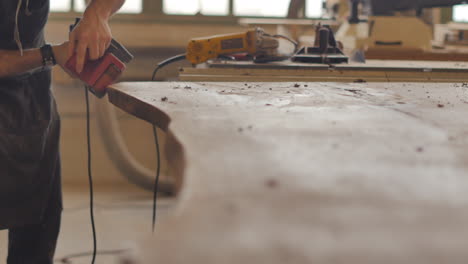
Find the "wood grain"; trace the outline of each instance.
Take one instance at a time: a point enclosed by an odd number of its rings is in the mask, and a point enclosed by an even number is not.
[[[111,102],[120,108],[158,125],[172,134],[175,139],[167,144],[183,182],[177,210],[170,216],[159,219],[155,236],[140,244],[138,263],[187,263],[204,264],[275,263],[410,263],[414,264],[465,263],[468,256],[468,213],[466,209],[468,204],[468,117],[468,86],[463,84],[351,83],[183,83],[124,83],[113,85],[109,90]]]
[[[319,81],[350,82],[464,82],[468,81],[468,63],[464,62],[438,62],[416,61],[394,61],[370,60],[365,63],[335,64],[337,65],[293,63],[287,61],[264,64],[257,64],[250,62],[216,62],[209,64],[209,68],[191,68],[187,67],[182,69],[179,75],[179,79],[183,81],[237,81],[241,78],[246,81],[268,82],[269,81],[294,81],[315,82]]]
[[[468,62],[468,48],[461,46],[457,47],[452,45],[453,46],[448,46],[444,49],[433,49],[429,51],[425,51],[416,49],[413,50],[409,49],[385,49],[381,48],[373,49],[368,49],[365,54],[367,59],[376,60],[402,60],[411,61],[415,60],[422,61],[449,61]]]

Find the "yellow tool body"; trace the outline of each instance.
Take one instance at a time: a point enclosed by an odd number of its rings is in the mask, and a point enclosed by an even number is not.
[[[204,38],[196,38],[189,41],[186,57],[192,64],[199,64],[218,57],[224,55],[246,52],[253,56],[273,56],[277,55],[277,50],[279,46],[278,40],[264,33],[263,29],[257,28],[258,29],[253,29],[243,33],[238,33],[222,35],[217,35]]]

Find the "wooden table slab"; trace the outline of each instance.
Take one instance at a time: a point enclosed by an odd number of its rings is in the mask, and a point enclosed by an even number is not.
[[[448,263],[466,263],[468,253],[468,84],[339,83],[122,83],[111,86],[108,99],[119,108],[157,125],[172,135],[164,151],[172,162],[173,170],[182,183],[178,207],[170,216],[159,219],[154,237],[142,242],[138,251],[139,263],[212,264],[264,263],[273,264],[296,263],[358,263],[362,264],[389,263],[433,264]]]
[[[180,81],[204,81],[233,82],[241,80],[246,81],[264,82],[273,81],[289,82],[293,81],[316,82],[330,81],[337,82],[447,82],[451,83],[456,82],[468,82],[468,62],[426,61],[402,61],[380,60],[369,60],[365,63],[333,64],[335,65],[321,64],[295,63],[288,61],[265,63],[255,63],[248,61],[244,62],[232,61],[214,61],[205,66],[195,68],[191,67],[182,68],[179,74]]]
[[[440,49],[434,48],[428,51],[425,51],[417,49],[412,50],[408,49],[388,49],[378,48],[370,49],[366,50],[365,55],[367,59],[384,60],[402,60],[411,61],[415,60],[428,61],[449,61],[468,62],[468,49],[464,46],[447,45]]]

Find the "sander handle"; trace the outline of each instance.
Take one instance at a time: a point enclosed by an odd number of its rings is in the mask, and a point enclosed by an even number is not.
[[[76,53],[70,57],[64,66],[64,68],[70,75],[75,76],[85,83],[91,92],[101,99],[106,93],[107,87],[118,79],[126,68],[125,64],[130,62],[134,57],[125,47],[115,40],[112,39],[111,43],[104,56],[97,60],[90,60],[87,53],[83,70],[80,74],[76,70],[76,59],[77,61]],[[81,20],[81,18],[76,18],[74,24],[70,25],[70,32],[74,29]]]

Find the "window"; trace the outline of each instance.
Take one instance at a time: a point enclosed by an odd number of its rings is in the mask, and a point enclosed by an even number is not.
[[[238,16],[261,17],[286,17],[291,0],[127,0],[119,13],[134,14],[139,14],[143,13],[156,15],[160,14],[177,15],[192,15],[221,16],[227,16],[231,15]],[[86,3],[90,0],[51,0],[51,11],[64,13],[71,12],[81,12],[85,9]],[[317,18],[322,15],[322,11],[323,0],[306,0],[306,6],[304,12],[305,16],[311,18]]]
[[[460,6],[455,6],[453,9],[453,20],[457,22],[468,22],[468,5],[458,5]]]
[[[317,18],[322,16],[323,14],[323,1],[317,0],[308,0],[306,3],[306,8],[305,13],[306,17],[313,18]]]
[[[72,11],[81,12],[85,9],[85,0],[74,0],[72,9],[72,0],[50,0],[51,8],[51,12],[68,12]],[[130,13],[137,14],[142,12],[143,8],[143,0],[127,0],[122,8],[118,13]]]
[[[198,13],[205,15],[229,15],[229,0],[164,0],[163,9],[164,13],[169,14],[194,15]]]
[[[70,11],[71,0],[63,0],[61,1],[50,1],[50,8],[52,12],[66,12]]]
[[[163,0],[163,10],[166,14],[189,15],[199,14],[208,15],[229,15],[230,11],[229,8],[232,1],[233,10],[232,11],[233,15],[238,16],[278,17],[285,17],[287,14],[290,0],[167,0]],[[305,12],[307,17],[320,17],[322,14],[322,6],[323,0],[306,0],[306,8]]]
[[[285,17],[287,14],[290,0],[277,0],[273,1],[269,0],[234,0],[234,15],[239,16],[262,16],[281,17]]]

